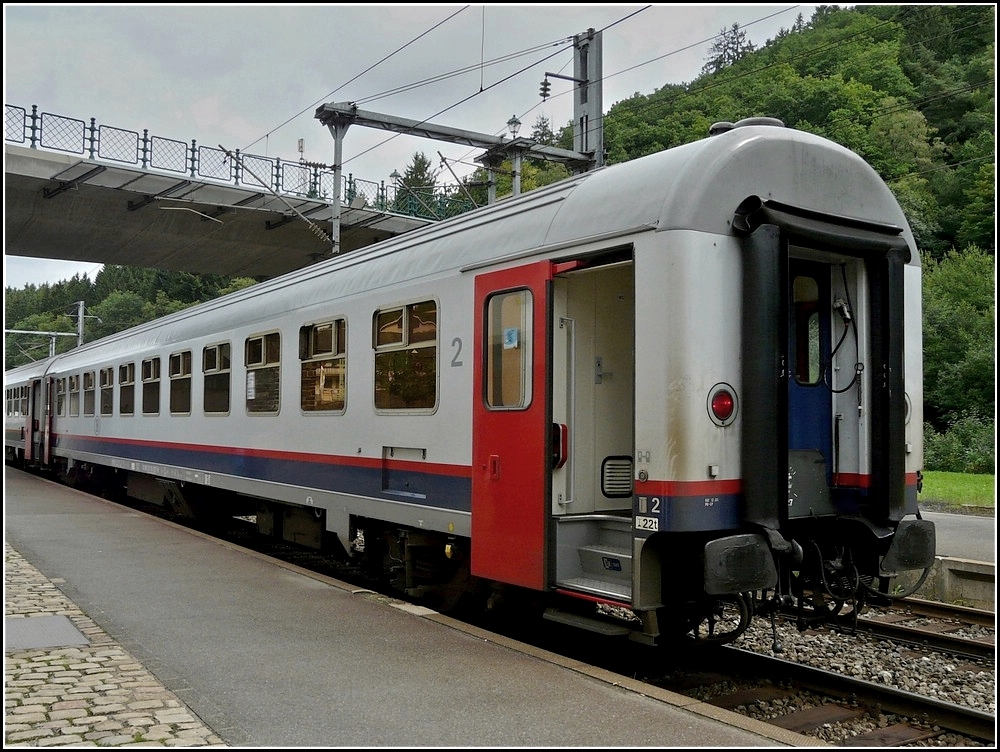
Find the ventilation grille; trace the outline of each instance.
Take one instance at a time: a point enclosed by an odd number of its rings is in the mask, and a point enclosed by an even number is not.
[[[633,469],[632,458],[628,456],[606,457],[602,464],[601,480],[602,492],[606,498],[624,498],[633,496]]]

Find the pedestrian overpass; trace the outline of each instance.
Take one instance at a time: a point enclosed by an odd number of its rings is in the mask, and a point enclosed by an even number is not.
[[[54,114],[5,105],[5,253],[10,255],[264,279],[307,266],[332,255],[334,172],[322,165],[228,152],[222,150]],[[425,202],[415,207],[397,199],[395,187],[346,175],[341,178],[339,216],[341,252],[351,251],[471,209],[469,200],[443,198],[430,207]]]
[[[521,158],[558,161],[579,172],[602,164],[601,149],[584,152],[563,149],[518,137],[512,125],[513,139],[359,110],[353,103],[330,103],[318,108],[316,116],[334,135],[335,166],[244,154],[96,123],[5,104],[5,253],[10,255],[263,279],[273,277],[476,208],[465,186],[419,189],[363,180],[341,171],[344,135],[351,125],[374,127],[484,149],[481,161],[489,177],[488,203],[496,200],[494,173],[507,158],[513,163],[513,194],[519,194]],[[599,105],[599,98],[586,99],[591,110]]]

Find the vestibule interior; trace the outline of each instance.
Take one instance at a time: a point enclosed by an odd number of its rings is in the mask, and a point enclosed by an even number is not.
[[[559,515],[631,510],[634,409],[634,283],[632,262],[625,262],[567,273],[554,279],[553,364],[553,419],[555,431],[564,430],[567,447],[564,465],[553,470],[552,513]]]

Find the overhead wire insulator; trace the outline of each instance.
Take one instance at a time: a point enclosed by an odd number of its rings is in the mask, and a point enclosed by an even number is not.
[[[546,78],[541,82],[540,95],[544,101],[546,99],[550,96],[550,81]]]

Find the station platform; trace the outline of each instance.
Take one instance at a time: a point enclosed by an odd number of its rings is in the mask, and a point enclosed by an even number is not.
[[[5,468],[5,730],[5,746],[422,747],[736,747],[831,746],[820,741],[468,626],[434,612],[377,595],[16,470]]]

